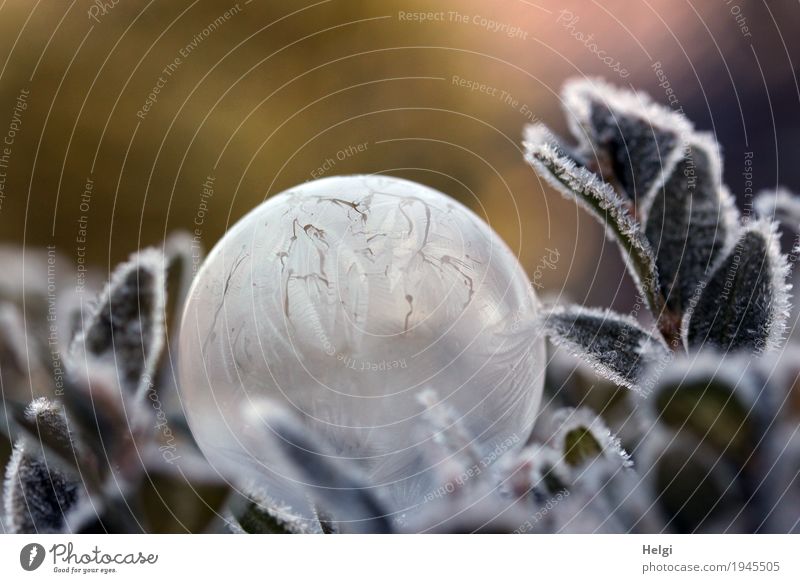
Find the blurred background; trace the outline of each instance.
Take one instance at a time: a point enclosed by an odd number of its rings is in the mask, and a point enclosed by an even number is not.
[[[174,230],[187,230],[208,250],[231,224],[264,199],[288,187],[324,175],[382,172],[413,179],[449,193],[485,217],[519,256],[535,283],[548,293],[564,293],[576,301],[625,309],[633,294],[619,258],[592,219],[544,187],[522,158],[520,143],[523,124],[540,119],[561,133],[567,132],[558,92],[567,77],[592,75],[649,92],[658,101],[682,109],[700,128],[715,132],[725,151],[725,179],[742,204],[753,191],[781,184],[800,189],[798,90],[795,65],[800,59],[797,3],[736,0],[610,2],[501,0],[447,2],[339,0],[308,1],[58,2],[7,0],[0,7],[0,236],[13,254],[55,244],[62,278],[78,280],[85,265],[102,281],[112,265],[143,245],[156,244]]]

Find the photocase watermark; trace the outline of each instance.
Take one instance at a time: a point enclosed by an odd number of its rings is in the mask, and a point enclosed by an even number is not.
[[[116,566],[127,565],[154,565],[158,560],[160,555],[152,553],[146,554],[140,551],[127,553],[112,553],[104,552],[96,545],[87,552],[76,552],[72,541],[65,544],[61,543],[54,544],[49,550],[53,566],[53,572],[69,574],[107,574],[116,572]]]
[[[18,94],[12,112],[12,116],[0,149],[0,213],[6,197],[6,189],[7,171],[11,160],[12,150],[17,134],[21,131],[22,125],[23,115],[28,106],[28,101],[30,94],[28,89],[22,88]]]
[[[460,88],[466,89],[472,93],[479,93],[496,99],[520,113],[528,122],[533,123],[539,121],[530,106],[516,98],[509,91],[479,81],[468,79],[458,75],[453,75],[451,79],[451,84]]]
[[[86,259],[88,232],[88,221],[94,184],[93,178],[90,175],[86,180],[82,194],[80,195],[79,206],[80,215],[77,221],[77,231],[75,239],[76,245],[76,293],[82,293],[85,291],[86,281],[88,270],[87,257]]]
[[[564,9],[559,12],[556,22],[566,29],[572,37],[583,45],[612,71],[616,73],[624,79],[630,76],[630,72],[625,68],[619,60],[608,54],[606,50],[600,48],[595,39],[592,33],[587,34],[577,29],[577,25],[581,18],[568,10]]]
[[[502,34],[512,39],[527,40],[529,33],[520,27],[506,22],[498,21],[480,14],[472,14],[455,11],[398,11],[398,21],[414,23],[447,23],[476,26],[492,33]]]
[[[40,543],[29,543],[22,547],[19,557],[20,565],[24,571],[35,571],[43,565],[49,553],[53,572],[61,574],[85,575],[92,574],[110,574],[118,572],[117,566],[149,565],[156,564],[159,559],[159,555],[155,553],[145,553],[140,551],[130,552],[105,552],[97,545],[85,552],[77,551],[72,542],[53,544],[48,551]]]
[[[369,141],[356,144],[351,144],[337,151],[333,157],[328,157],[315,169],[310,172],[312,178],[317,179],[322,177],[333,169],[337,164],[357,155],[366,152],[369,146]]]
[[[166,463],[173,464],[182,457],[177,452],[176,439],[169,425],[169,421],[164,410],[158,394],[151,379],[148,375],[143,375],[143,381],[148,385],[147,395],[156,413],[156,423],[155,428],[161,435],[160,445],[158,449]]]
[[[515,434],[496,444],[495,447],[478,461],[465,469],[455,477],[449,480],[434,490],[427,493],[423,499],[423,503],[427,503],[450,494],[462,487],[470,480],[480,475],[505,453],[521,441],[517,434]]]
[[[136,115],[140,120],[144,120],[152,108],[157,102],[162,91],[188,58],[209,36],[232,18],[243,10],[239,3],[236,3],[194,36],[190,42],[180,49],[171,62],[162,69],[159,76]]]
[[[89,8],[87,12],[88,18],[99,24],[101,19],[107,15],[118,5],[121,0],[95,0]]]
[[[196,274],[202,259],[202,251],[203,247],[202,242],[203,227],[206,216],[209,210],[209,201],[214,197],[214,186],[216,178],[213,174],[209,174],[206,178],[201,188],[200,200],[198,206],[193,222],[193,228],[191,244],[192,270],[193,274]]]
[[[30,543],[23,547],[20,552],[20,566],[26,571],[33,571],[39,568],[45,559],[46,552],[43,546],[37,543]]]
[[[557,267],[560,255],[559,250],[546,248],[546,254],[542,256],[539,262],[535,268],[531,280],[532,285],[538,289],[542,289],[543,287],[541,280],[545,271],[550,270],[555,270]]]

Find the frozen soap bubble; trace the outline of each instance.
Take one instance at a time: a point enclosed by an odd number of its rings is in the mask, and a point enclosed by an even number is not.
[[[239,221],[213,249],[197,275],[185,309],[180,336],[180,386],[191,429],[211,465],[252,491],[302,519],[313,517],[308,480],[298,480],[274,443],[266,413],[277,406],[301,418],[309,433],[322,438],[327,454],[353,463],[396,513],[414,512],[438,487],[433,469],[447,463],[448,452],[423,420],[438,412],[456,415],[460,428],[486,456],[525,441],[538,410],[544,375],[544,343],[541,337],[515,333],[518,323],[534,319],[538,301],[516,256],[484,221],[452,198],[415,182],[384,176],[346,176],[311,181],[270,198]]]

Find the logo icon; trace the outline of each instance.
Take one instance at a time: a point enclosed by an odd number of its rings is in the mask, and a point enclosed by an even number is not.
[[[27,571],[33,571],[40,567],[45,558],[45,550],[43,546],[37,543],[30,543],[23,547],[20,553],[20,563],[23,569]]]

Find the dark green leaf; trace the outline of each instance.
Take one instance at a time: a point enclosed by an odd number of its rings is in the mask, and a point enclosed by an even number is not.
[[[685,335],[689,346],[696,348],[704,346],[716,347],[724,352],[742,349],[757,353],[779,347],[785,333],[789,307],[786,278],[788,274],[786,259],[780,252],[774,224],[760,219],[744,229],[737,243],[717,266],[708,282],[699,293],[699,297],[691,302],[685,318]]]
[[[123,388],[133,394],[141,394],[149,388],[164,341],[165,281],[165,267],[163,255],[157,251],[148,249],[133,255],[129,261],[118,266],[114,272],[109,283],[101,294],[97,305],[73,342],[71,349],[72,354],[81,353],[87,360],[98,361],[113,365],[118,371]]]
[[[646,200],[662,174],[669,174],[677,161],[676,152],[680,147],[681,135],[691,129],[691,124],[681,115],[663,106],[657,104],[644,94],[613,87],[599,79],[576,79],[567,83],[562,92],[566,111],[572,132],[584,145],[587,155],[599,157],[602,167],[606,167],[631,199],[639,201]]]
[[[636,389],[648,366],[659,360],[669,358],[669,352],[663,341],[642,328],[634,319],[617,314],[609,310],[598,310],[575,306],[553,308],[542,313],[541,317],[546,333],[554,344],[564,347],[571,353],[589,363],[600,376],[632,389]]]
[[[629,270],[654,315],[661,314],[663,300],[658,285],[658,274],[654,255],[638,224],[628,211],[626,204],[611,187],[585,168],[577,166],[574,161],[561,154],[560,147],[546,141],[526,141],[526,159],[542,177],[564,196],[579,203],[604,225],[608,236],[619,245]],[[532,139],[538,139],[544,134],[535,128],[527,134]]]
[[[38,458],[27,454],[23,445],[18,443],[7,466],[4,490],[4,506],[6,510],[5,524],[12,533],[38,534],[63,532],[66,524],[65,516],[78,503],[80,482]]]
[[[682,313],[725,249],[729,247],[738,230],[738,215],[731,196],[721,184],[719,151],[716,142],[709,136],[694,133],[684,144],[682,157],[671,173],[655,188],[648,207],[643,210],[645,234],[655,250],[662,294],[666,297],[667,307],[677,314]]]

